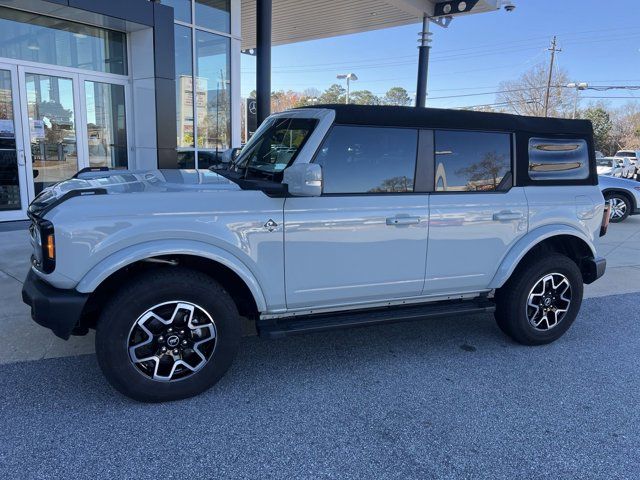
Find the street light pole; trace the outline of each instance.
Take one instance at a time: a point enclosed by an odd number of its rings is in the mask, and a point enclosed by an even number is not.
[[[574,88],[575,90],[574,109],[572,118],[575,119],[577,115],[577,110],[579,98],[579,93],[581,90],[585,90],[588,88],[588,84],[584,82],[576,83],[577,82],[573,82],[566,85],[567,88]]]
[[[337,75],[336,79],[346,79],[347,90],[345,102],[347,104],[349,104],[350,96],[350,81],[354,81],[358,80],[358,78],[356,74],[352,73],[347,73],[349,74],[341,74]]]

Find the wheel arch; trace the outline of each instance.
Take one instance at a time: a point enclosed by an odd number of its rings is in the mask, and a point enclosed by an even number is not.
[[[177,246],[164,245],[154,242],[132,246],[108,256],[93,267],[77,285],[76,290],[91,295],[85,311],[85,316],[92,317],[91,312],[95,312],[126,279],[142,271],[154,268],[172,268],[172,266],[179,265],[206,273],[219,282],[231,295],[242,314],[252,316],[267,309],[265,296],[253,272],[240,260],[232,254],[222,249],[208,245],[195,245],[191,242]]]
[[[631,213],[638,210],[638,205],[636,201],[635,196],[628,192],[623,189],[612,187],[610,188],[605,188],[602,192],[603,196],[612,193],[616,193],[624,196],[629,202],[631,206]]]
[[[503,286],[522,263],[535,256],[550,251],[564,254],[576,262],[584,276],[586,267],[583,263],[584,258],[596,258],[596,253],[593,244],[585,234],[573,227],[565,225],[549,225],[533,230],[514,245],[502,261],[490,284],[490,288],[499,288]]]

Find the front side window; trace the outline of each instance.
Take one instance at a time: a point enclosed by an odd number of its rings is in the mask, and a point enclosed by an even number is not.
[[[435,132],[435,191],[467,192],[504,190],[510,188],[511,168],[511,134],[505,133],[462,131],[450,131],[443,130]]]
[[[550,180],[582,180],[589,178],[589,156],[587,142],[582,139],[538,138],[530,138],[529,143],[529,177],[533,180],[543,181]]]
[[[323,176],[323,192],[329,194],[372,193],[404,193],[413,192],[416,163],[418,131],[411,129],[376,127],[346,126],[338,125],[333,127],[314,161],[322,166]]]
[[[318,122],[314,119],[300,118],[271,118],[264,122],[244,148],[233,166],[233,170],[243,172],[245,178],[260,178],[270,180],[281,181],[282,171],[293,162]]]

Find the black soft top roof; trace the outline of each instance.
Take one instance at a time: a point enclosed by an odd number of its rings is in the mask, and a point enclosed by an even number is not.
[[[463,129],[537,133],[550,134],[571,134],[584,136],[593,134],[591,120],[578,120],[524,116],[499,113],[481,112],[461,110],[391,106],[327,104],[317,105],[301,108],[321,108],[334,110],[336,114],[335,123],[342,124],[428,128]]]

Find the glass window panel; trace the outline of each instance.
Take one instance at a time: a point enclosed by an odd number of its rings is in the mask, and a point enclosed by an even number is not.
[[[195,151],[186,151],[178,150],[177,154],[178,164],[178,168],[183,169],[195,169]]]
[[[126,119],[125,114],[125,86],[89,81],[85,81],[85,87],[89,160],[91,167],[128,168]]]
[[[127,75],[126,35],[122,33],[58,19],[0,7],[0,57],[16,59],[123,75]]]
[[[318,122],[314,119],[296,118],[271,118],[263,123],[259,134],[253,136],[250,142],[246,145],[236,163],[236,170],[246,168],[246,176],[281,181],[282,173],[285,168],[293,162]]]
[[[197,31],[196,38],[196,51],[197,65],[196,78],[197,144],[199,148],[223,151],[230,147],[231,130],[230,103],[230,39],[202,31]]]
[[[17,210],[21,209],[21,202],[18,164],[16,152],[16,143],[12,88],[11,75],[10,71],[4,70],[0,70],[0,211],[13,210]]]
[[[33,174],[36,194],[40,193],[43,188],[52,184],[72,177],[77,171],[78,161],[74,106],[73,83],[71,79],[45,75],[27,73],[25,76]]]
[[[194,116],[193,93],[193,70],[192,41],[192,32],[191,28],[175,25],[175,55],[176,77],[176,101],[177,123],[177,145],[179,148],[184,147],[194,147]]]
[[[335,126],[331,130],[320,150],[315,162],[321,165],[323,170],[323,193],[384,193],[413,192],[417,150],[417,130],[409,129],[347,126]]]
[[[196,0],[195,5],[195,23],[199,26],[227,33],[230,33],[230,0]]]
[[[507,175],[511,170],[511,135],[507,133],[475,132],[466,131],[435,131],[435,191],[491,191],[510,187],[503,184],[511,179],[511,175]]]
[[[529,177],[533,180],[577,180],[589,178],[589,157],[587,143],[581,139],[565,139],[531,138],[529,142]]]
[[[167,5],[173,7],[174,11],[174,19],[180,21],[191,23],[191,0],[161,0],[161,4]]]

